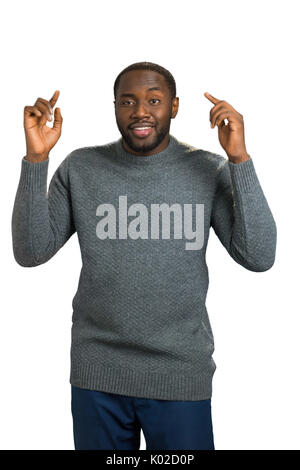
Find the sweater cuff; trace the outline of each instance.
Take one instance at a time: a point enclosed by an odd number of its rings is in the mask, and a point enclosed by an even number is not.
[[[228,161],[231,176],[233,184],[239,191],[244,192],[251,192],[260,184],[255,170],[253,161],[250,155],[250,159],[239,163],[235,163]]]
[[[38,191],[42,191],[47,192],[47,178],[49,162],[49,158],[41,162],[34,163],[29,161],[24,158],[27,156],[24,156],[21,161],[21,171],[19,183],[19,187],[26,190]]]

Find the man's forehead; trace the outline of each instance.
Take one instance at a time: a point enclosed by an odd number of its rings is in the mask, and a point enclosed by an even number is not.
[[[137,71],[131,71],[126,73],[120,77],[119,90],[121,94],[124,90],[129,91],[129,88],[140,88],[142,89],[146,87],[148,88],[158,86],[163,92],[166,88],[165,79],[158,73],[153,71],[145,70],[139,70]]]

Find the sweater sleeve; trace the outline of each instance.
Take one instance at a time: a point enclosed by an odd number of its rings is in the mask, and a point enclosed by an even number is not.
[[[63,246],[76,230],[73,219],[70,192],[68,181],[68,172],[69,154],[61,163],[55,172],[49,185],[49,189],[47,194],[47,178],[49,162],[49,158],[42,162],[36,163],[30,162],[23,157],[21,161],[21,173],[15,198],[11,222],[12,232],[13,251],[14,257],[18,264],[25,267],[33,267],[47,262]]]
[[[211,225],[219,239],[230,255],[236,262],[251,271],[260,272],[270,269],[275,261],[277,234],[277,230],[275,222],[257,176],[252,159],[239,163],[233,163],[220,156],[222,160],[218,169],[218,175],[217,186],[212,209],[211,220]]]

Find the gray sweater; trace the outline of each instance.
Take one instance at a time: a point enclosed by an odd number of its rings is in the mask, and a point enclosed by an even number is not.
[[[12,215],[12,233],[14,257],[18,264],[25,267],[36,267],[50,260],[76,231],[83,260],[77,291],[72,301],[72,331],[70,383],[78,387],[131,396],[167,400],[198,400],[210,398],[212,394],[212,379],[216,366],[213,359],[214,341],[206,307],[206,299],[209,280],[205,255],[211,226],[233,260],[250,271],[261,272],[271,268],[275,259],[277,231],[275,222],[259,182],[252,159],[236,164],[219,155],[193,147],[171,136],[168,147],[157,154],[146,156],[137,156],[124,151],[121,138],[105,145],[79,148],[67,155],[53,175],[47,193],[47,177],[49,158],[37,164],[21,159],[21,172]]]

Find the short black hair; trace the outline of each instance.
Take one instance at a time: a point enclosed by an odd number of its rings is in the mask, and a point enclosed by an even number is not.
[[[172,74],[168,70],[161,66],[157,64],[150,62],[145,61],[143,62],[138,62],[130,65],[121,71],[117,77],[114,84],[114,98],[116,99],[117,90],[119,85],[120,77],[127,72],[134,70],[151,70],[160,73],[165,79],[171,95],[171,99],[176,98],[176,85],[175,80]]]

